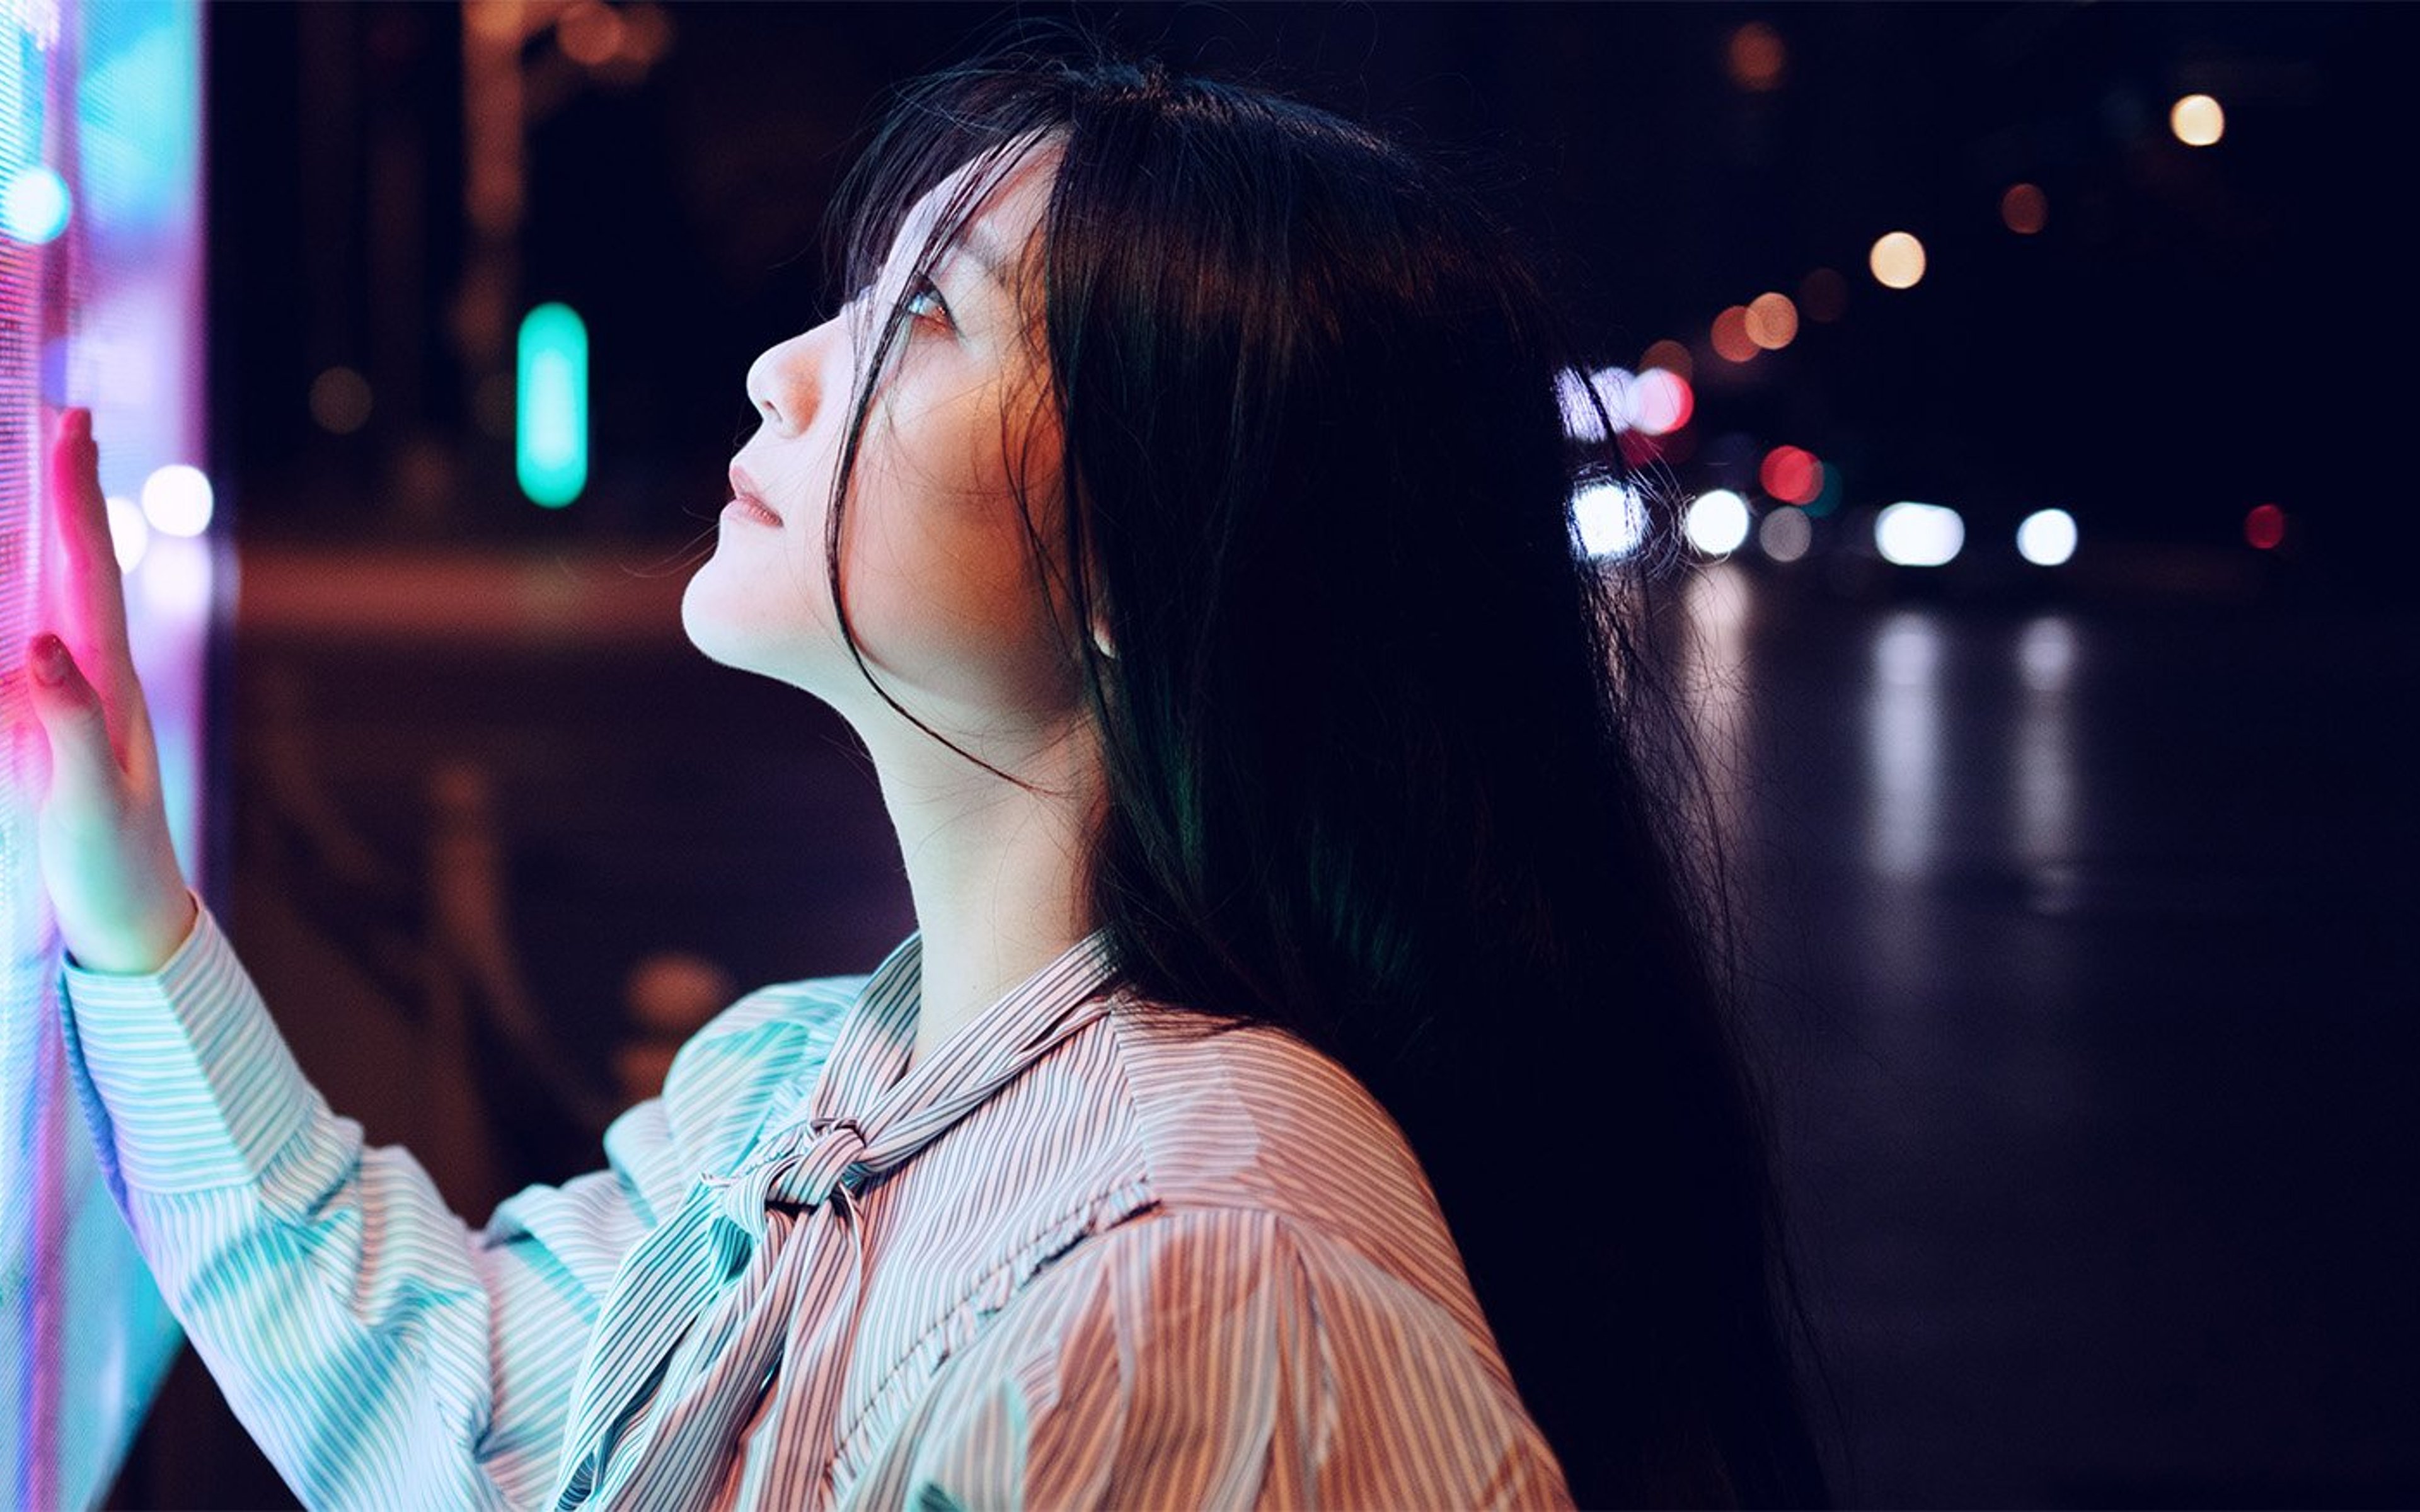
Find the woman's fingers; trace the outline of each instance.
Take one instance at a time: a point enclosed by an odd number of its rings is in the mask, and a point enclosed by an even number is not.
[[[48,635],[37,638],[33,659],[34,707],[47,737],[51,769],[39,816],[36,846],[58,932],[72,959],[88,968],[114,973],[147,974],[158,971],[191,930],[196,909],[187,891],[156,782],[130,782],[113,748],[110,722],[100,694],[73,665],[63,642]]]
[[[108,694],[121,669],[131,674],[132,668],[121,579],[108,520],[107,504],[99,481],[98,447],[91,434],[89,409],[75,407],[62,411],[49,450],[45,513],[51,520],[55,555],[51,625],[75,651],[80,667]]]
[[[124,594],[87,410],[63,412],[47,457],[42,592],[47,631],[26,648],[33,685],[29,701],[45,734],[50,767],[39,817],[36,845],[61,938],[76,960],[97,970],[141,973],[157,970],[194,917],[167,822],[145,696],[132,659]]]
[[[61,411],[49,452],[45,514],[50,521],[52,555],[46,565],[48,625],[71,649],[78,672],[101,703],[101,715],[116,736],[111,748],[125,777],[138,791],[153,780],[152,730],[132,656],[122,579],[99,472],[99,447],[92,435],[90,409],[79,407]]]

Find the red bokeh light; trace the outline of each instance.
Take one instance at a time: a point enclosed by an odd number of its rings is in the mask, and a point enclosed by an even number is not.
[[[1760,484],[1766,494],[1784,502],[1802,505],[1811,502],[1820,495],[1823,486],[1822,463],[1812,453],[1795,446],[1782,445],[1768,451],[1760,467]]]
[[[2276,548],[2285,536],[2286,517],[2284,511],[2273,503],[2264,503],[2256,506],[2247,513],[2243,525],[2244,539],[2252,548],[2264,550]]]

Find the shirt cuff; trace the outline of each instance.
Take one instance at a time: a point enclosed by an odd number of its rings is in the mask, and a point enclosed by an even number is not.
[[[109,1118],[118,1166],[130,1190],[191,1192],[254,1183],[321,1103],[279,1032],[259,994],[207,905],[194,893],[197,919],[183,943],[158,971],[146,974],[97,973],[62,957],[61,998],[72,1019],[70,1038]]]

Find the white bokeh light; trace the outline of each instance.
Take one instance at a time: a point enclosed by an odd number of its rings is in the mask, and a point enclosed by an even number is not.
[[[1633,488],[1620,483],[1602,482],[1586,485],[1573,495],[1573,510],[1580,548],[1590,558],[1620,559],[1636,550],[1646,534],[1646,514],[1643,501]]]
[[[2178,140],[2189,146],[2205,147],[2216,144],[2224,135],[2226,127],[2225,113],[2219,101],[2208,94],[2196,93],[2182,97],[2173,103],[2169,116],[2171,130]]]
[[[1899,501],[1883,508],[1873,524],[1876,548],[1885,560],[1901,566],[1940,566],[1954,559],[1963,545],[1963,521],[1954,509],[1923,502]]]
[[[1773,509],[1761,522],[1758,531],[1758,542],[1768,557],[1776,562],[1791,563],[1802,559],[1811,547],[1812,525],[1805,510],[1791,505]]]
[[[132,500],[114,496],[107,499],[107,510],[115,554],[121,572],[131,572],[142,560],[149,544],[150,529],[140,507]]]
[[[215,498],[209,481],[200,470],[186,464],[171,464],[156,470],[143,484],[140,490],[141,509],[152,528],[168,535],[194,537],[206,531],[212,517]]]
[[[2028,515],[2021,523],[2016,533],[2016,543],[2021,555],[2028,562],[2041,566],[2056,566],[2070,560],[2076,549],[2078,535],[2076,522],[2067,511],[2056,508],[2046,508]]]
[[[1699,496],[1689,507],[1684,519],[1684,531],[1693,547],[1705,555],[1719,557],[1736,550],[1746,539],[1750,527],[1749,510],[1744,497],[1729,489],[1714,489]]]
[[[1694,394],[1688,383],[1677,374],[1661,367],[1652,367],[1640,373],[1627,384],[1623,414],[1617,414],[1617,423],[1623,423],[1648,436],[1662,436],[1686,424],[1694,409]]]
[[[55,239],[69,222],[72,199],[65,182],[56,171],[44,164],[32,164],[14,175],[0,191],[0,228],[18,240],[40,245]]]
[[[1687,379],[1663,367],[1651,367],[1637,373],[1620,366],[1608,366],[1585,374],[1568,368],[1558,377],[1557,389],[1566,434],[1575,440],[1593,442],[1606,440],[1607,435],[1588,397],[1591,389],[1602,403],[1614,433],[1636,431],[1648,436],[1662,436],[1687,424],[1695,409],[1695,393]]]

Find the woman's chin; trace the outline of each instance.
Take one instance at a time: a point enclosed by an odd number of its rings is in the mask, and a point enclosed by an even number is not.
[[[717,599],[721,590],[713,579],[719,575],[711,559],[693,573],[685,587],[681,602],[681,624],[688,640],[708,658],[728,665],[740,665],[738,639]]]

